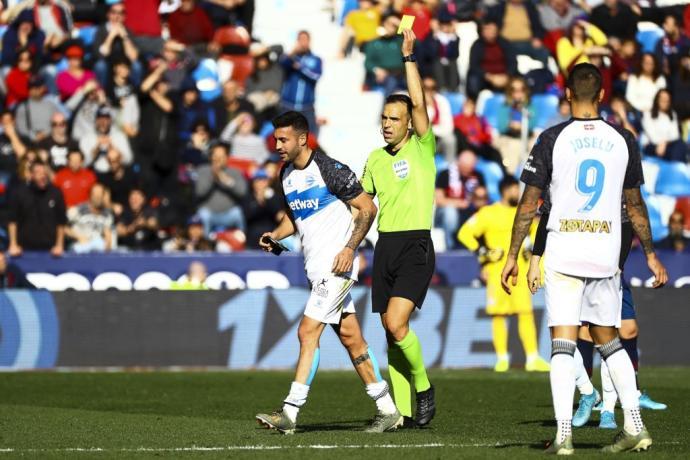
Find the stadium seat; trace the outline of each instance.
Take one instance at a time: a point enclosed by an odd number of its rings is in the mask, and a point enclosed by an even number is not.
[[[84,48],[88,50],[92,47],[98,27],[94,25],[84,26],[79,28],[77,34],[75,38],[79,38],[83,42]]]
[[[654,193],[656,184],[660,169],[661,165],[659,164],[664,161],[655,157],[644,157],[642,161],[643,174],[645,181],[643,187],[649,194]]]
[[[690,231],[690,196],[685,197],[681,197],[677,199],[676,204],[674,211],[681,212],[684,216],[685,223],[684,227],[686,231]]]
[[[438,152],[435,156],[435,163],[437,175],[443,171],[447,170],[449,166],[449,165],[444,155],[438,154]]]
[[[661,240],[667,236],[668,232],[667,224],[664,221],[662,216],[661,203],[657,196],[651,195],[642,188],[642,194],[647,206],[651,229],[652,233],[652,237],[655,242]]]
[[[494,94],[494,95],[485,100],[483,106],[482,110],[481,115],[485,117],[487,121],[492,127],[497,128],[500,108],[503,104],[505,100],[505,96],[502,94]]]
[[[263,137],[261,138],[265,138],[268,136],[272,134],[274,129],[272,123],[268,121],[266,121],[261,127],[259,131],[259,136]]]
[[[212,41],[222,47],[241,48],[248,48],[251,42],[251,37],[243,27],[226,26],[220,28],[215,31]],[[237,54],[246,54],[244,51]]]
[[[665,195],[677,197],[680,196],[690,196],[690,168],[687,164],[676,162],[668,162],[664,161],[659,164],[660,169],[656,180],[655,193]]]
[[[465,101],[465,97],[462,93],[448,92],[443,94],[449,102],[451,110],[453,117],[461,113]]]
[[[219,82],[217,63],[211,59],[203,59],[192,73],[192,76],[200,93],[202,100],[207,102],[213,100],[221,95],[221,88]]]
[[[663,37],[664,33],[663,29],[651,23],[641,23],[638,31],[636,34],[636,40],[640,45],[642,53],[650,53],[654,52],[657,42]]]
[[[484,178],[489,196],[491,202],[495,202],[500,200],[499,183],[504,176],[502,169],[497,163],[481,159],[478,159],[476,170],[482,174]]]
[[[550,94],[536,94],[532,96],[531,100],[535,113],[535,124],[538,129],[546,129],[549,122],[558,112],[559,99],[556,95]]]
[[[221,60],[232,62],[232,73],[230,78],[244,87],[247,79],[252,73],[254,69],[254,59],[249,55],[226,55],[221,55]]]
[[[227,166],[231,168],[239,170],[247,179],[251,178],[254,172],[258,167],[256,163],[252,160],[234,157],[231,155],[228,159]]]

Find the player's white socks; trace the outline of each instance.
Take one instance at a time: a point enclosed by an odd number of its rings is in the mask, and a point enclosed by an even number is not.
[[[300,409],[306,402],[310,386],[294,381],[293,381],[291,385],[290,391],[287,397],[284,401],[283,412],[289,417],[291,421],[295,422]]]
[[[602,359],[600,370],[602,386],[602,391],[603,411],[614,413],[615,405],[618,397],[605,360]]]
[[[618,337],[607,343],[600,346],[599,351],[602,357],[606,362],[610,376],[616,391],[620,399],[622,408],[624,409],[624,430],[630,434],[635,435],[640,433],[644,427],[639,410],[639,399],[636,386],[635,373],[630,358],[623,348]]]
[[[589,395],[593,393],[594,389],[586,370],[584,366],[582,355],[576,346],[574,357],[576,386],[581,395]]]
[[[556,443],[560,444],[564,443],[566,439],[572,435],[572,420],[557,420],[557,426]]]
[[[575,387],[575,366],[574,355],[576,348],[576,342],[565,339],[552,339],[552,346],[551,364],[550,373],[550,380],[553,403],[555,415],[558,425],[556,440],[559,443],[563,443],[567,437],[571,435],[572,431],[571,425],[572,415],[573,399]]]
[[[378,411],[385,414],[391,414],[396,413],[397,409],[390,394],[389,387],[386,381],[384,380],[366,385],[366,391],[369,397],[370,397],[375,401]]]

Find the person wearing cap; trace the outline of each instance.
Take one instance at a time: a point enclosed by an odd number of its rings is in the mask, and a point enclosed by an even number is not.
[[[124,164],[129,164],[133,161],[133,156],[129,142],[126,135],[116,126],[112,122],[112,113],[110,108],[106,105],[100,105],[96,113],[95,126],[95,132],[86,134],[80,141],[80,149],[84,155],[86,160],[86,164],[91,166],[98,173],[104,173],[109,171],[110,166],[107,160],[107,154],[109,150],[114,148],[120,152],[122,156],[122,160]]]
[[[271,187],[271,180],[266,170],[262,169],[258,169],[253,175],[251,181],[251,190],[246,199],[243,206],[246,220],[247,249],[260,249],[259,242],[260,238],[264,233],[271,232],[282,218],[284,214],[282,197]]]
[[[45,81],[44,77],[35,73],[29,80],[29,99],[21,103],[17,107],[15,116],[17,123],[17,129],[20,134],[26,136],[34,142],[39,142],[47,137],[50,133],[52,116],[59,111],[57,104],[47,97]]]
[[[84,50],[78,44],[74,44],[67,47],[64,54],[67,60],[67,69],[57,74],[56,83],[60,97],[63,102],[68,100],[81,88],[89,82],[96,79],[95,73],[83,67]]]
[[[117,62],[127,61],[131,64],[132,80],[133,84],[140,85],[143,74],[143,69],[139,59],[139,50],[133,40],[130,31],[125,25],[126,10],[124,4],[119,1],[110,1],[108,9],[106,22],[99,26],[94,37],[93,48],[93,54],[97,59],[93,69],[101,85],[107,87],[113,65]]]

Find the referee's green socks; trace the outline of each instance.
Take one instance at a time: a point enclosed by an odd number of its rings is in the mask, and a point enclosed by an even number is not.
[[[412,417],[412,410],[411,385],[412,375],[410,371],[410,367],[401,349],[396,345],[389,345],[387,354],[388,358],[388,369],[396,407],[402,416]]]
[[[394,343],[401,350],[403,355],[409,366],[416,393],[428,390],[431,385],[428,379],[425,367],[423,361],[423,357],[420,342],[414,331],[410,329],[402,341]]]

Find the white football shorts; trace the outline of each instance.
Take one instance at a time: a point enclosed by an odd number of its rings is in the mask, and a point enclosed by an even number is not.
[[[621,324],[622,296],[622,289],[620,273],[608,278],[587,278],[567,275],[547,269],[545,269],[545,292],[548,326],[578,326],[584,322],[602,326],[611,326],[619,328]]]
[[[326,324],[339,324],[342,313],[355,313],[355,306],[350,292],[355,280],[331,274],[312,281],[312,287],[310,296],[307,302],[304,315]]]

